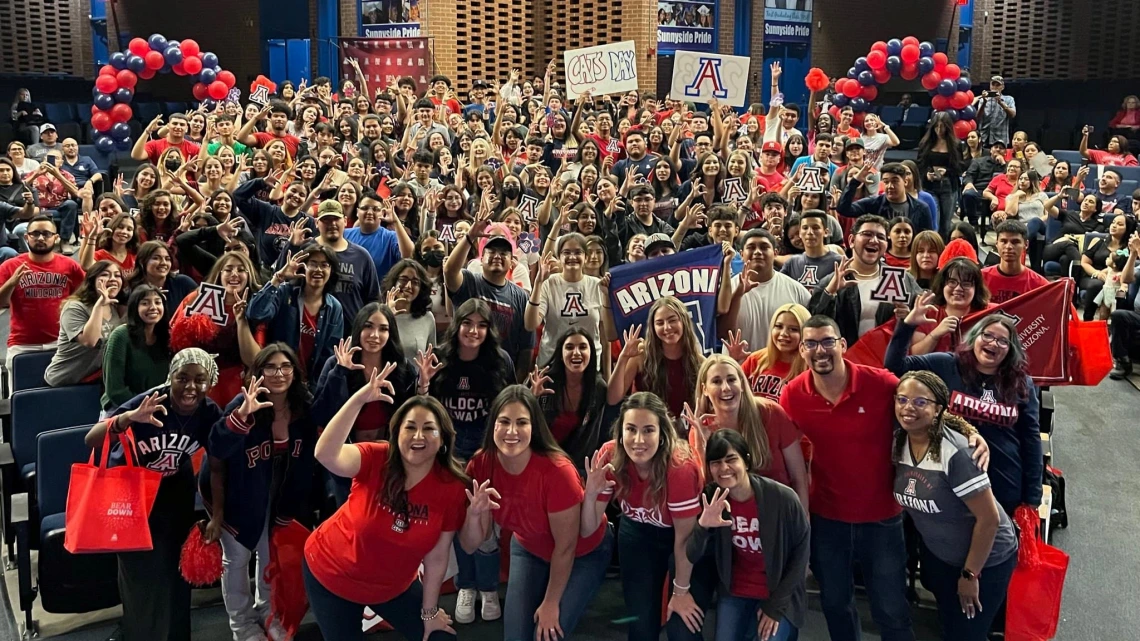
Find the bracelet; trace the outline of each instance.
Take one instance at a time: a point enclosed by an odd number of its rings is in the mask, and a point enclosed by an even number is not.
[[[690,589],[692,584],[684,586],[679,586],[675,578],[672,583],[674,591],[679,591],[683,593],[687,593]]]
[[[527,303],[529,305],[535,306],[536,307],[540,307],[540,303],[537,303],[533,301],[528,298]]]
[[[422,621],[426,621],[433,620],[438,616],[440,610],[438,606],[436,606],[429,609],[421,609],[420,617]]]

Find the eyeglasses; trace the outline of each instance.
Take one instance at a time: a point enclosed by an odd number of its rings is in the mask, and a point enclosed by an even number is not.
[[[580,250],[565,250],[560,253],[560,257],[565,258],[580,258],[583,256],[583,252]]]
[[[923,410],[936,404],[936,400],[923,397],[910,398],[902,395],[895,395],[895,402],[898,407],[904,407],[908,405],[912,405],[919,410]]]
[[[951,289],[961,288],[964,289],[974,289],[976,286],[974,282],[961,281],[959,280],[950,278],[945,281],[945,286]]]
[[[329,263],[325,262],[308,262],[304,264],[306,268],[311,271],[318,271],[322,272],[329,271],[331,267]]]
[[[875,239],[883,242],[887,241],[887,236],[884,234],[877,233],[869,231],[859,231],[856,235],[868,240]]]
[[[411,287],[418,287],[422,284],[418,278],[399,277],[396,282],[400,288]]]
[[[365,205],[363,206],[359,206],[358,209],[361,212],[366,212],[379,213],[384,209],[380,206],[372,205]]]
[[[1008,348],[1010,345],[1010,341],[1004,337],[1000,337],[990,332],[984,332],[979,336],[986,344],[996,344],[1002,348]]]
[[[825,350],[830,350],[836,347],[839,339],[833,337],[820,340],[806,340],[802,341],[802,344],[807,350],[812,351],[822,347]]]
[[[286,376],[291,375],[294,371],[294,366],[290,363],[285,363],[278,366],[267,366],[262,368],[261,372],[263,376],[269,375],[280,376]]]
[[[34,239],[49,239],[57,234],[55,232],[47,231],[36,231],[32,232],[29,232],[25,235]]]

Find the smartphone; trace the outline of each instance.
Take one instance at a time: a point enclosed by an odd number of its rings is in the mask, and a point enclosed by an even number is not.
[[[1091,134],[1095,129],[1094,125],[1086,125],[1087,131]]]

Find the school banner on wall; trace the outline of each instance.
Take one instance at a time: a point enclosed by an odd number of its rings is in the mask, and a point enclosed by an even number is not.
[[[719,244],[619,266],[611,269],[610,297],[617,334],[637,325],[642,325],[642,338],[652,329],[647,323],[649,310],[655,301],[666,296],[677,297],[690,313],[697,336],[707,355],[720,348],[716,328],[716,302],[720,284],[723,249]]]
[[[572,99],[588,91],[595,96],[626,92],[638,89],[637,57],[634,40],[564,51],[564,60],[567,96]]]
[[[750,61],[749,57],[687,51],[676,51],[670,95],[675,98],[700,103],[708,103],[715,97],[720,103],[736,107],[744,106],[747,93]]]
[[[415,38],[421,36],[421,9],[423,0],[359,0],[358,7],[359,36],[371,38]]]
[[[432,75],[432,57],[427,38],[340,38],[340,54],[341,78],[355,79],[355,70],[346,62],[350,57],[359,63],[362,72],[366,77],[370,90],[386,88],[404,76],[411,76],[421,88],[425,86]]]
[[[703,52],[717,52],[717,38],[718,2],[714,0],[703,0],[680,2],[659,0],[657,16],[657,50],[659,54],[671,54],[679,50]]]
[[[797,4],[796,0],[775,0],[775,4],[781,5],[777,8],[769,7],[764,10],[764,39],[765,43],[778,42],[793,44],[810,44],[812,31],[812,17],[811,4],[807,4],[807,10],[803,10],[803,3]]]

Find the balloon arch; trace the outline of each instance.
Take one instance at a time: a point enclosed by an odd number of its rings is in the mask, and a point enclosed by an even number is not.
[[[131,149],[131,131],[128,122],[133,116],[131,102],[139,79],[147,80],[160,73],[194,77],[197,81],[192,90],[195,101],[224,100],[236,83],[235,74],[221,68],[215,53],[201,51],[198,43],[190,39],[181,41],[167,40],[162,34],[153,34],[148,39],[136,38],[130,41],[127,52],[114,52],[109,57],[109,63],[101,68],[94,87],[91,125],[98,134],[94,143],[98,149],[106,153],[116,149],[123,151]]]
[[[950,63],[946,54],[934,51],[934,46],[928,42],[921,42],[912,35],[902,39],[875,42],[866,56],[857,58],[845,77],[836,81],[834,104],[840,108],[850,105],[858,115],[867,112],[878,95],[879,86],[898,76],[905,80],[921,79],[921,83],[931,96],[933,111],[946,113],[954,122],[955,135],[963,139],[977,127],[971,84],[958,65]]]

